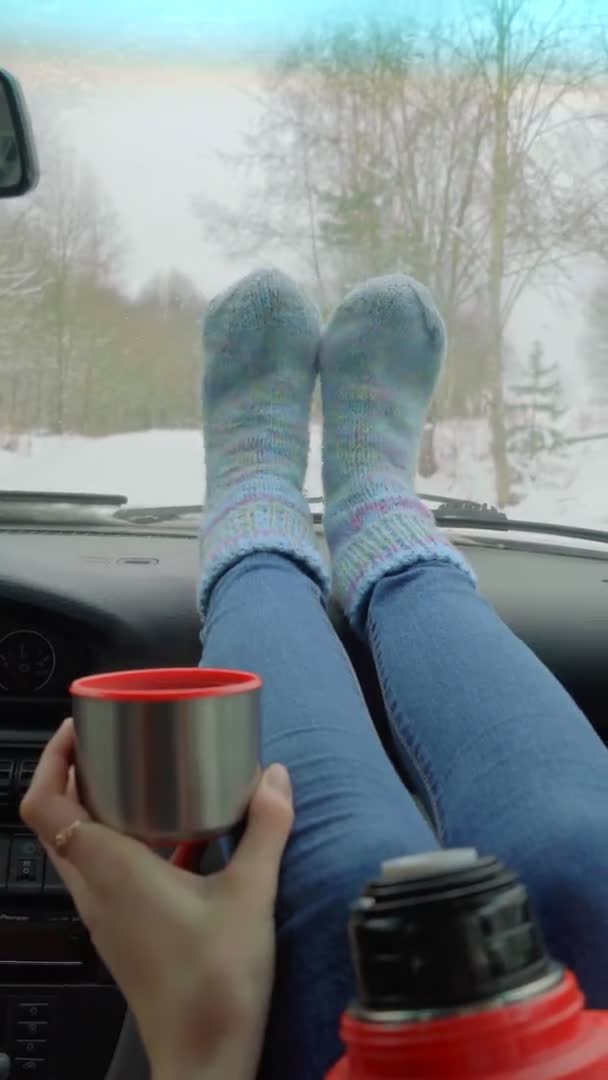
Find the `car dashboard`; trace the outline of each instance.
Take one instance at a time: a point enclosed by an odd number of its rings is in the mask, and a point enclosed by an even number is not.
[[[73,679],[84,674],[120,668],[197,665],[200,656],[199,621],[196,598],[199,552],[195,531],[123,527],[25,528],[0,527],[0,917],[0,1047],[13,1061],[11,1076],[55,1080],[105,1080],[125,1013],[122,998],[95,953],[64,888],[36,842],[18,820],[18,802],[28,784],[45,741],[70,710],[69,687]],[[608,729],[608,546],[547,544],[472,530],[452,537],[473,564],[482,590],[514,632],[523,638],[571,693],[605,740]],[[374,719],[389,754],[392,748],[371,659],[365,647],[352,636],[335,605],[329,613],[353,661]]]

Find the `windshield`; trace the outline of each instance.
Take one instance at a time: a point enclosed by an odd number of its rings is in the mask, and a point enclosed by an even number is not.
[[[279,264],[314,295],[326,316],[348,287],[370,275],[401,270],[431,286],[449,327],[448,367],[432,407],[420,452],[418,490],[486,502],[525,518],[606,528],[608,444],[608,15],[605,0],[442,0],[429,4],[310,0],[145,0],[2,0],[0,64],[19,78],[29,102],[41,160],[41,184],[33,195],[0,203],[0,489],[116,493],[144,506],[199,503],[205,498],[198,396],[203,366],[199,324],[210,297],[258,265]],[[321,496],[320,412],[314,405],[307,493]]]

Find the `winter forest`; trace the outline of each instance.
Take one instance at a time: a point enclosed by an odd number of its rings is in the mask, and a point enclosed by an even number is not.
[[[420,475],[434,476],[438,438],[456,422],[485,426],[497,505],[516,506],[540,477],[560,476],[559,464],[588,439],[606,456],[608,446],[608,22],[582,5],[539,18],[534,0],[480,0],[456,26],[417,24],[410,17],[334,24],[318,28],[260,65],[256,87],[257,117],[229,162],[245,193],[241,208],[227,207],[201,189],[192,193],[192,227],[209,247],[220,246],[239,264],[273,261],[273,252],[290,249],[299,275],[326,313],[350,284],[370,275],[402,270],[430,285],[449,327],[449,365],[433,405],[422,448]],[[25,433],[101,436],[124,432],[197,428],[201,369],[200,322],[207,298],[181,267],[155,274],[135,292],[124,285],[123,266],[129,238],[101,182],[63,142],[52,98],[27,85],[35,120],[44,114],[43,181],[34,197],[0,205],[0,446],[7,451]],[[574,416],[561,368],[540,332],[525,350],[514,346],[512,330],[522,300],[534,294],[558,306],[576,289],[586,316],[574,359],[587,406]],[[22,56],[17,45],[1,59],[18,73]]]

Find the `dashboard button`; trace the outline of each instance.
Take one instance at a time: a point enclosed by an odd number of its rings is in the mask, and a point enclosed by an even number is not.
[[[17,835],[13,837],[13,844],[12,848],[13,852],[18,858],[29,859],[34,859],[38,857],[42,854],[42,848],[38,841],[32,836],[23,836]]]
[[[30,1038],[41,1038],[46,1039],[48,1035],[49,1027],[48,1021],[44,1020],[18,1020],[16,1027],[16,1033],[19,1040]]]
[[[16,1051],[18,1057],[34,1057],[42,1060],[47,1054],[47,1041],[44,1039],[27,1039],[23,1040],[17,1040],[15,1045]]]
[[[11,1080],[29,1080],[46,1080],[48,1077],[48,1067],[46,1059],[28,1058],[16,1058],[14,1061],[14,1067],[11,1076]]]
[[[17,1017],[18,1021],[33,1020],[43,1020],[48,1021],[49,1017],[49,1003],[37,1001],[24,1001],[17,1004]]]
[[[44,854],[42,848],[35,839],[26,836],[22,837],[18,836],[12,838],[8,879],[8,887],[10,891],[38,893],[42,890],[44,867]]]
[[[38,868],[35,859],[20,859],[14,861],[14,879],[18,882],[30,882],[35,881],[38,875]]]

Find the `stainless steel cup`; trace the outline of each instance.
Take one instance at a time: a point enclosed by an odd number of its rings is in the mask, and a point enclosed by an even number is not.
[[[208,839],[229,830],[242,819],[259,778],[260,708],[261,679],[254,675],[237,671],[190,668],[116,672],[79,679],[71,685],[76,740],[76,777],[81,801],[95,820],[145,841],[158,843]]]

